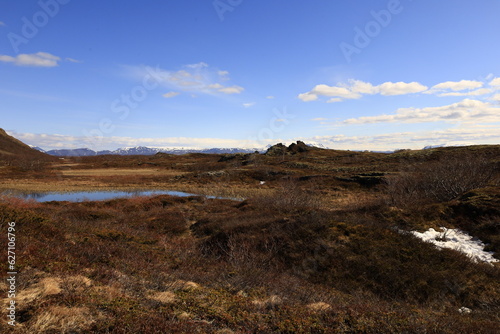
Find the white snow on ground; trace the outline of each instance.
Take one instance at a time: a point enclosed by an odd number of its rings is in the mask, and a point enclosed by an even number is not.
[[[425,232],[421,233],[414,231],[410,232],[424,241],[433,243],[436,246],[440,248],[450,248],[461,252],[467,255],[476,262],[481,261],[490,263],[500,261],[492,256],[493,252],[484,251],[484,243],[477,239],[473,239],[473,237],[462,231],[457,229],[449,229],[441,227],[442,232],[437,231],[432,228]]]

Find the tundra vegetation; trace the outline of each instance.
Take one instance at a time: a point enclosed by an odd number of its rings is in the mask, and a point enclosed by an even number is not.
[[[275,145],[265,154],[204,155],[104,156],[60,159],[28,157],[27,161],[42,161],[39,166],[18,166],[4,155],[0,169],[0,187],[22,191],[45,190],[60,191],[106,189],[153,189],[180,190],[198,194],[190,197],[154,196],[91,202],[36,202],[5,196],[0,199],[0,231],[6,231],[8,222],[15,221],[17,228],[17,327],[10,327],[5,319],[0,322],[1,333],[406,333],[497,333],[500,325],[500,264],[474,262],[459,251],[437,248],[407,232],[441,227],[458,228],[482,240],[496,258],[500,260],[500,146],[471,146],[399,151],[392,154],[330,150],[309,147],[300,142],[291,146]],[[239,200],[209,199],[207,195],[230,197]],[[8,285],[0,283],[4,303]],[[0,261],[7,263],[6,252],[1,252]],[[0,236],[6,242],[6,232]]]

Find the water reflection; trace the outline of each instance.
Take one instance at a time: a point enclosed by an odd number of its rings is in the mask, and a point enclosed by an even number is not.
[[[184,197],[191,196],[197,196],[196,194],[174,191],[153,190],[147,191],[136,191],[117,191],[73,192],[58,193],[54,192],[30,192],[8,191],[4,191],[0,192],[1,195],[5,195],[23,198],[26,199],[32,199],[39,202],[58,201],[66,201],[79,202],[87,200],[92,201],[108,200],[118,198],[126,198],[142,196],[167,195]],[[216,198],[213,196],[207,196],[207,198]]]

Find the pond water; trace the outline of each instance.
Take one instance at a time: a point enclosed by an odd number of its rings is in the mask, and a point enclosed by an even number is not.
[[[89,191],[83,192],[67,192],[63,193],[49,192],[38,192],[40,193],[32,192],[27,193],[8,191],[0,192],[1,195],[6,195],[18,197],[26,199],[33,199],[39,202],[58,201],[66,201],[79,202],[88,200],[91,201],[95,201],[108,200],[118,198],[126,198],[142,196],[167,195],[184,197],[191,196],[198,196],[194,194],[176,191],[151,190],[147,191],[97,191],[93,192]],[[217,198],[213,196],[207,196],[207,198]]]

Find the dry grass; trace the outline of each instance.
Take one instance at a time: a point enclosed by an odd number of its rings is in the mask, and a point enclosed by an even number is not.
[[[40,282],[33,285],[26,289],[20,290],[16,297],[16,300],[18,304],[19,310],[23,310],[27,308],[36,301],[40,299],[46,298],[48,296],[60,294],[62,290],[60,286],[61,282],[61,279],[56,277],[48,277],[40,280]]]
[[[471,192],[452,202],[431,203],[411,208],[388,206],[384,187],[357,182],[356,173],[374,170],[397,171],[401,160],[413,159],[416,152],[403,152],[383,161],[384,155],[320,151],[318,155],[277,157],[245,156],[220,161],[218,156],[158,157],[114,157],[82,159],[75,174],[58,179],[44,174],[10,174],[2,182],[25,187],[89,190],[150,187],[225,197],[241,197],[245,201],[215,200],[200,196],[182,197],[161,196],[78,203],[39,203],[10,198],[0,198],[0,230],[5,230],[7,221],[17,221],[20,233],[18,254],[20,307],[18,333],[332,333],[497,333],[500,320],[500,267],[474,263],[456,251],[437,249],[397,230],[433,223],[461,226],[489,239],[494,250],[499,249],[498,228],[500,194],[497,186]],[[151,175],[101,175],[106,170],[133,170],[140,162],[143,170],[167,169],[184,173],[181,178]],[[469,315],[457,311],[462,307],[473,309]],[[0,333],[9,330],[4,323],[0,323]],[[2,252],[0,261],[7,261]]]
[[[176,301],[176,297],[174,293],[169,291],[158,292],[156,291],[148,291],[148,298],[159,302],[165,304],[171,304],[175,302]]]
[[[184,191],[186,189],[194,189],[189,187],[183,186],[176,183],[160,183],[150,182],[152,183],[136,182],[129,183],[123,182],[104,182],[98,179],[86,179],[82,180],[69,180],[48,182],[41,180],[34,180],[4,181],[0,183],[0,191],[39,192],[55,192],[62,193],[67,192],[90,191],[122,191],[160,190]]]
[[[329,201],[329,207],[334,210],[355,210],[369,207],[377,205],[384,201],[386,196],[385,194],[378,192],[371,192],[356,190],[352,191],[334,191],[329,194],[324,198]]]
[[[223,198],[232,198],[240,200],[264,195],[271,194],[274,190],[268,186],[259,186],[257,181],[255,184],[246,186],[234,183],[234,184],[217,182],[213,183],[209,183],[204,185],[186,185],[184,186],[180,185],[176,187],[188,193],[198,194],[207,196],[211,196]]]
[[[312,303],[307,305],[306,307],[313,312],[325,312],[333,308],[332,307],[330,304],[329,304],[322,302],[315,302],[317,303]]]
[[[83,333],[87,332],[95,321],[88,308],[84,307],[76,307],[70,308],[62,306],[52,306],[38,316],[33,324],[28,327],[31,333],[49,333],[53,332],[62,333]]]
[[[94,169],[80,169],[60,170],[63,176],[97,177],[108,176],[126,176],[130,175],[135,176],[140,175],[177,176],[186,174],[186,172],[171,170],[162,169],[138,168],[98,168]]]

